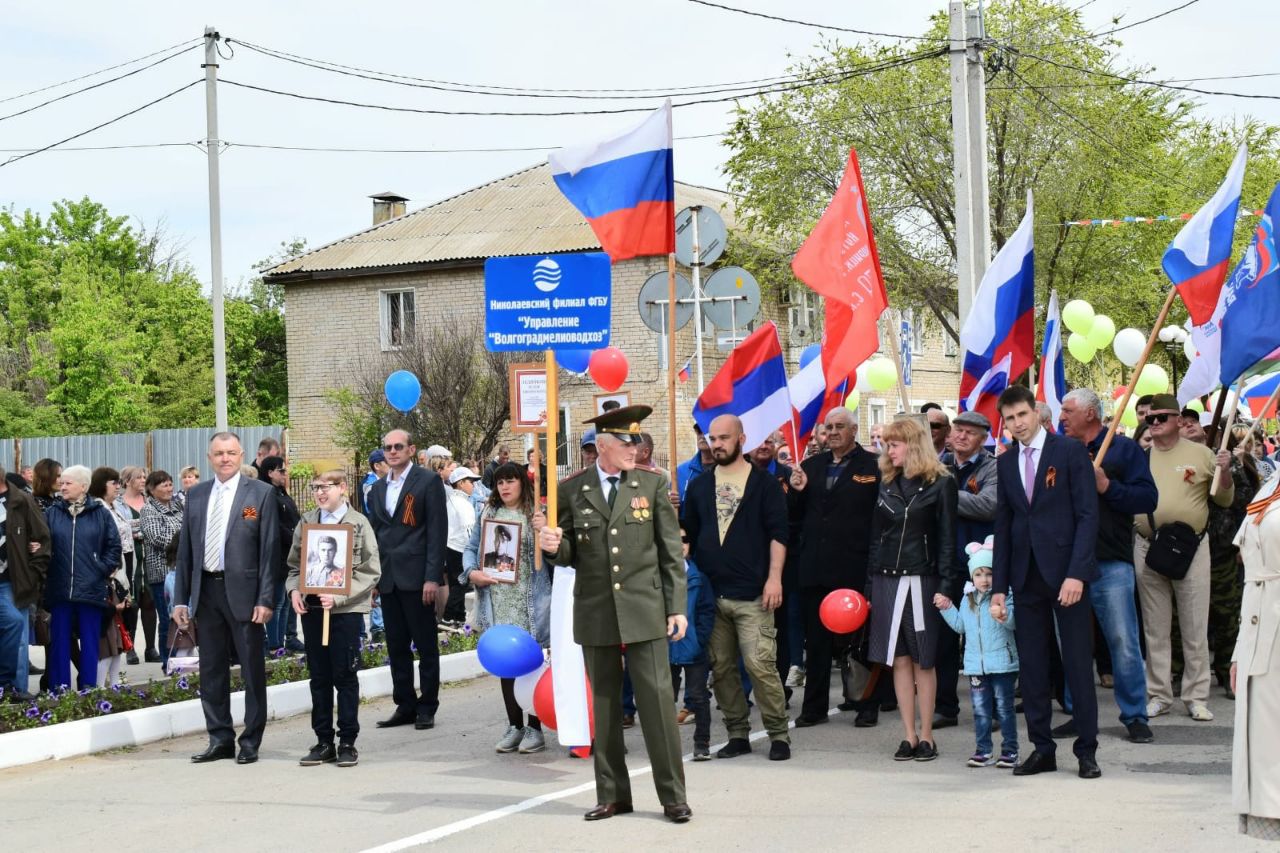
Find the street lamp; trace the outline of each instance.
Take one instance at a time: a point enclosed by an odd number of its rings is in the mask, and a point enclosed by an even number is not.
[[[1177,349],[1183,349],[1190,362],[1191,356],[1186,351],[1186,345],[1190,339],[1190,335],[1184,327],[1171,325],[1163,328],[1158,332],[1158,339],[1164,344],[1169,356],[1172,372],[1172,383],[1175,390],[1178,386],[1178,368]]]

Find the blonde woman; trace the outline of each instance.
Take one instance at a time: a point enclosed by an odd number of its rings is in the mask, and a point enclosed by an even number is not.
[[[941,589],[958,588],[962,583],[955,560],[955,519],[958,499],[956,483],[938,457],[926,428],[915,418],[905,418],[885,425],[882,436],[884,448],[880,457],[881,483],[872,525],[871,548],[868,563],[871,602],[870,659],[892,667],[895,691],[905,736],[894,756],[895,760],[931,761],[938,755],[932,732],[936,691],[935,659],[938,633],[944,626],[932,602]],[[918,705],[920,727],[915,726]]]

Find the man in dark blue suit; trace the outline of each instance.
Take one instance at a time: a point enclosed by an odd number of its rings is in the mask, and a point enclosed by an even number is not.
[[[1092,619],[1085,584],[1097,579],[1096,548],[1098,517],[1096,482],[1088,452],[1082,442],[1048,433],[1039,423],[1034,394],[1025,386],[1009,386],[998,400],[999,411],[1016,442],[997,461],[998,484],[991,613],[1001,623],[1006,619],[1005,590],[1012,589],[1017,606],[1015,633],[1020,662],[1020,682],[1028,734],[1036,750],[1014,769],[1014,775],[1022,776],[1057,770],[1053,737],[1050,662],[1056,617],[1066,678],[1074,700],[1074,719],[1078,735],[1074,745],[1081,779],[1101,776],[1097,761],[1097,704],[1092,675]]]

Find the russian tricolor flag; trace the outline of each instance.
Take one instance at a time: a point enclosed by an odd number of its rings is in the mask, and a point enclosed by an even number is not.
[[[603,249],[614,262],[639,256],[667,254],[675,250],[674,217],[674,184],[671,103],[668,99],[662,107],[646,116],[639,124],[618,135],[588,144],[564,148],[551,153],[548,158],[555,182],[565,196],[589,222]]]
[[[682,368],[678,371],[677,376],[678,380],[682,383],[686,383],[690,378],[690,366],[692,362],[692,356],[686,362]]]
[[[843,404],[849,383],[847,379],[828,392],[822,359],[820,354],[796,372],[790,379],[788,385],[792,408],[792,417],[783,429],[785,441],[791,446],[794,459],[802,459],[805,448],[815,427],[831,409]]]
[[[776,327],[772,322],[766,322],[737,346],[698,398],[693,411],[694,420],[705,434],[716,417],[727,414],[737,415],[742,421],[745,435],[744,452],[750,452],[760,445],[770,434],[791,420],[792,410],[785,365]]]
[[[1210,322],[1217,305],[1219,295],[1226,276],[1241,196],[1242,181],[1247,157],[1246,145],[1242,143],[1223,183],[1207,204],[1198,211],[1176,235],[1163,256],[1162,267],[1179,292],[1196,327]]]
[[[1033,362],[1035,349],[1033,202],[1028,192],[1027,208],[1022,222],[994,258],[983,277],[960,335],[960,342],[963,352],[963,371],[959,395],[961,410],[981,411],[993,425],[998,423],[997,399],[1012,379],[1027,370]]]
[[[1061,419],[1062,402],[1066,392],[1066,385],[1060,315],[1056,290],[1052,292],[1047,311],[1036,400],[1047,404],[1052,414],[1051,428],[1055,430]]]

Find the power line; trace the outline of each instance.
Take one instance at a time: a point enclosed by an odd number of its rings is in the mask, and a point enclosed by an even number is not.
[[[298,93],[221,78],[220,83],[250,90],[302,100],[368,109],[430,115],[520,117],[621,114],[652,111],[653,106],[608,108],[581,110],[536,111],[500,110],[489,111],[436,109],[366,103]],[[763,95],[783,93],[817,86],[839,83],[858,77],[945,55],[945,49],[936,49],[922,53],[884,61],[873,67],[861,67],[856,72],[838,73],[820,80],[770,87],[718,97],[691,100],[673,104],[673,108],[713,103],[720,103]]]
[[[493,90],[482,94],[501,94],[520,95],[541,94],[545,95],[626,94],[644,93],[655,98],[667,93],[686,92],[694,90],[755,85],[769,85],[798,79],[798,75],[783,75],[772,77],[684,86],[629,88],[555,88],[521,87],[482,83],[470,83],[413,76],[348,65],[301,55],[259,45],[240,39],[226,38],[228,44],[236,44],[269,57],[328,70],[353,72],[351,76],[374,75],[370,78],[384,82],[404,82],[423,84],[422,88],[440,88],[447,91],[461,91],[470,93],[478,89]]]
[[[773,15],[751,10],[728,6],[706,0],[688,0],[688,2],[725,11],[785,23],[832,31],[836,31],[868,36],[908,40],[931,41],[948,41],[944,37],[909,35],[879,32],[817,23]]]
[[[198,148],[204,142],[201,140],[183,142],[151,143],[142,143],[95,146],[68,146],[55,148],[51,153],[145,149],[155,149],[177,147],[193,147]],[[37,149],[29,146],[14,148],[0,148],[0,153],[36,153]]]
[[[1260,100],[1280,100],[1280,95],[1253,94],[1211,90],[1125,76],[1110,72],[1078,66],[1020,50],[1010,45],[1001,45],[1002,49],[1021,56],[1068,70],[1072,70],[1083,74],[1108,78],[1126,84],[1146,85],[1171,90],[1189,92],[1199,94]]]
[[[1,168],[31,156],[45,152],[113,124],[147,109],[173,97],[205,81],[197,79],[166,94],[134,109],[73,135],[35,150],[13,156],[0,163]]]
[[[1091,33],[1087,35],[1041,45],[1042,48],[1098,38],[1134,28],[1160,19],[1173,14],[1201,1],[1199,0],[1189,0],[1175,7],[1170,8],[1156,14],[1129,24],[1118,26],[1109,30]]]
[[[134,64],[166,52],[198,42],[203,42],[202,36],[186,40],[131,60],[104,68],[73,78],[56,83],[46,85],[29,91],[0,98],[0,104],[16,100],[63,86]]]
[[[0,122],[27,114],[52,104],[110,84],[135,75],[173,59],[196,48],[196,45],[191,45],[161,58],[161,59],[120,75],[53,98],[7,115],[0,116]]]

